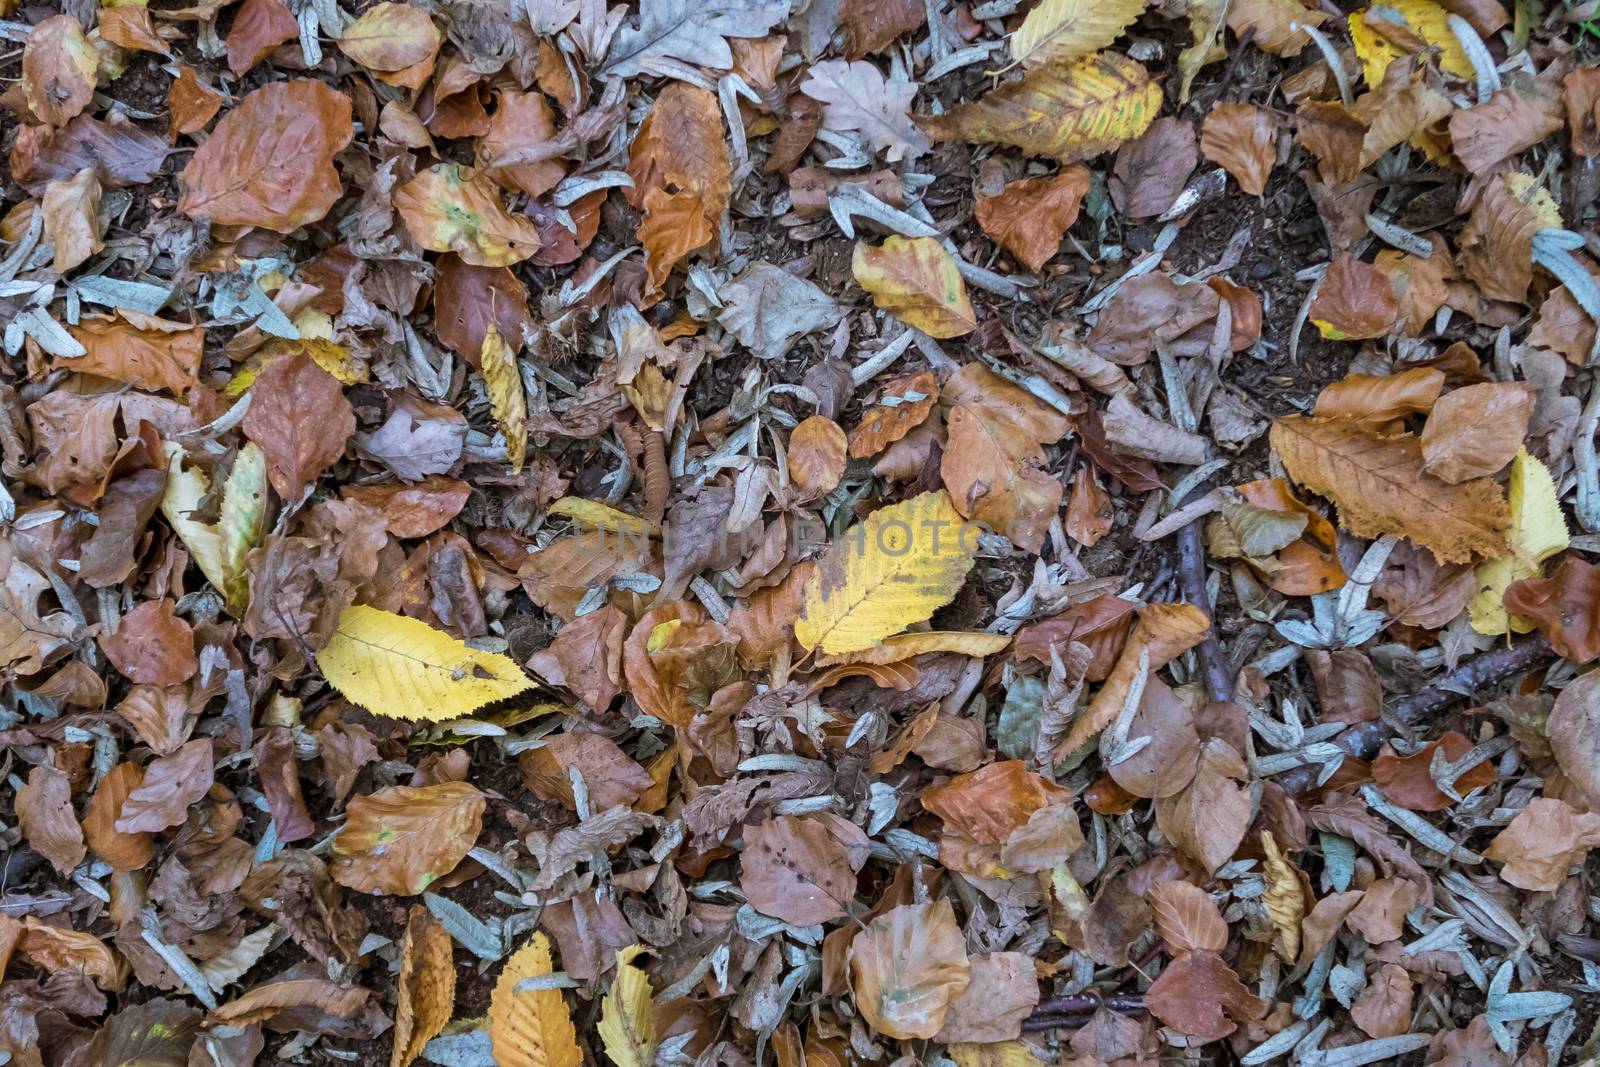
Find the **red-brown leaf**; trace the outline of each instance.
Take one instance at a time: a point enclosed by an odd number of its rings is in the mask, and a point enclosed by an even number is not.
[[[269,481],[284,501],[298,501],[307,486],[340,457],[356,427],[353,410],[336,379],[307,356],[295,355],[275,359],[256,379],[251,389],[252,402],[242,424],[245,435],[261,447],[267,458]]]

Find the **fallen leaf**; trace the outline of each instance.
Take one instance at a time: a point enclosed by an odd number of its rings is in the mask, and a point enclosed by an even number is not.
[[[791,433],[788,448],[788,471],[790,480],[803,500],[817,499],[832,491],[838,484],[844,473],[847,461],[847,437],[837,423],[821,415],[814,415],[800,422]]]
[[[1534,797],[1490,843],[1482,855],[1501,863],[1500,876],[1503,881],[1523,889],[1539,892],[1552,892],[1560,889],[1567,879],[1570,870],[1583,864],[1589,852],[1600,845],[1600,813],[1582,811],[1562,801],[1545,797]]]
[[[1494,93],[1489,100],[1470,108],[1457,109],[1450,117],[1449,128],[1454,153],[1473,174],[1483,174],[1520,152],[1535,145],[1562,127],[1561,120],[1513,88],[1504,88]]]
[[[86,316],[70,332],[85,350],[85,354],[70,361],[74,369],[150,390],[163,389],[183,397],[197,382],[203,353],[205,333],[202,327],[158,318],[124,310],[118,317]]]
[[[857,459],[875,455],[901,439],[927,420],[939,397],[938,381],[932,373],[926,371],[893,380],[884,387],[877,404],[867,410],[858,424],[849,434],[849,456]]]
[[[346,821],[332,841],[332,875],[341,884],[364,893],[417,896],[440,877],[452,871],[478,842],[486,800],[481,791],[466,782],[446,782],[422,787],[394,786],[351,799],[346,808]]]
[[[283,0],[244,0],[235,14],[226,38],[228,67],[234,77],[241,77],[280,45],[298,38],[300,30],[298,21]]]
[[[442,924],[422,905],[412,905],[401,945],[401,965],[396,984],[398,992],[390,1067],[408,1067],[422,1052],[423,1047],[443,1030],[454,1013],[456,980],[451,937]]]
[[[551,684],[568,688],[593,711],[603,714],[623,688],[622,645],[628,622],[623,612],[607,604],[561,627],[551,644],[528,660],[528,668]]]
[[[600,70],[609,77],[628,78],[639,74],[661,60],[678,60],[688,64],[721,71],[731,69],[733,59],[726,37],[757,38],[765,35],[790,12],[785,0],[750,0],[746,2],[697,5],[684,0],[646,0],[640,7],[638,28],[623,26],[606,53],[606,63]]]
[[[21,80],[23,98],[32,114],[49,126],[61,127],[89,106],[95,86],[99,55],[76,18],[67,14],[56,14],[44,19],[27,32],[22,53]]]
[[[519,765],[528,788],[542,798],[560,803],[573,810],[578,807],[573,778],[574,771],[587,783],[590,807],[597,812],[633,805],[654,783],[646,769],[626,754],[615,742],[599,734],[584,732],[565,732],[546,738],[540,747],[527,750],[519,756]]]
[[[1505,602],[1506,591],[1514,581],[1539,576],[1543,561],[1568,547],[1570,538],[1555,482],[1548,469],[1521,446],[1512,461],[1507,489],[1511,520],[1506,553],[1477,565],[1473,571],[1477,586],[1467,605],[1471,626],[1477,633],[1504,634],[1511,630],[1526,632],[1533,627],[1526,619],[1509,616]]]
[[[1184,188],[1199,159],[1195,134],[1191,124],[1171,116],[1156,118],[1141,136],[1125,143],[1119,148],[1108,185],[1114,203],[1123,213],[1135,219],[1161,215],[1169,209]]]
[[[1533,406],[1533,390],[1522,383],[1483,383],[1466,386],[1445,394],[1434,407],[1420,437],[1426,472],[1452,484],[1497,473],[1513,460],[1525,437]]]
[[[1301,952],[1301,925],[1305,916],[1309,892],[1304,874],[1280,850],[1272,833],[1264,829],[1260,834],[1264,858],[1263,864],[1267,882],[1262,900],[1277,935],[1273,947],[1285,961],[1292,963]]]
[[[1530,621],[1562,657],[1582,666],[1600,656],[1600,568],[1576,557],[1567,557],[1548,578],[1530,577],[1511,582],[1504,592],[1503,605],[1510,614]]]
[[[1368,885],[1363,896],[1346,918],[1346,923],[1372,945],[1379,945],[1399,939],[1404,933],[1406,916],[1416,904],[1418,893],[1416,884],[1404,878],[1379,879]]]
[[[845,532],[829,549],[806,587],[804,615],[795,623],[795,639],[805,648],[835,654],[858,651],[931,616],[934,611],[954,597],[973,563],[976,540],[963,534],[962,521],[946,493],[937,490],[879,510]]]
[[[1463,48],[1449,27],[1447,10],[1432,0],[1392,0],[1386,12],[1375,12],[1370,8],[1348,15],[1348,28],[1368,86],[1380,88],[1391,62],[1403,55],[1431,47],[1439,50],[1438,62],[1443,69],[1470,82],[1475,74]],[[1405,40],[1404,47],[1394,42]]]
[[[537,231],[528,218],[507,212],[493,183],[470,167],[441,163],[421,172],[394,193],[394,206],[414,240],[422,247],[436,252],[453,252],[468,264],[485,267],[506,267],[526,259],[541,247]]]
[[[41,206],[46,234],[54,246],[53,270],[59,274],[66,274],[103,249],[98,218],[101,200],[101,188],[94,168],[84,168],[71,178],[52,182],[46,187]]]
[[[1368,1036],[1375,1039],[1394,1037],[1410,1031],[1414,990],[1410,976],[1403,967],[1391,963],[1384,965],[1369,979],[1368,983],[1351,1007],[1351,1018]]]
[[[984,525],[1027,551],[1038,552],[1058,511],[1063,493],[1062,484],[1043,469],[1046,458],[1038,442],[1019,426],[995,417],[977,404],[958,404],[947,416],[949,440],[940,465],[941,477],[957,509],[967,519]]]
[[[1175,881],[1160,881],[1145,895],[1151,906],[1156,929],[1173,956],[1190,951],[1220,953],[1227,947],[1228,927],[1215,903],[1205,891],[1187,882]]]
[[[865,61],[826,60],[810,67],[807,78],[800,86],[801,92],[823,104],[822,126],[826,129],[863,135],[873,149],[883,152],[890,163],[921,155],[928,151],[927,140],[909,115],[910,105],[918,89],[917,83],[898,78],[887,81],[875,65]]]
[[[962,336],[976,328],[976,318],[953,257],[937,239],[890,236],[877,248],[863,242],[856,243],[852,265],[854,280],[871,294],[874,304],[907,324],[939,339]]]
[[[60,875],[69,875],[82,862],[87,852],[83,835],[73,811],[71,782],[66,774],[54,767],[41,764],[30,769],[26,783],[15,794],[15,811],[25,842],[48,861]]]
[[[934,1037],[942,1028],[951,1001],[967,987],[970,979],[970,965],[961,931],[948,900],[942,898],[933,903],[900,905],[879,915],[851,940],[847,954],[856,1006],[869,1026],[883,1036],[904,1040]]]
[[[1082,201],[1089,191],[1091,180],[1089,171],[1080,164],[1061,169],[1055,176],[1031,178],[1008,182],[998,196],[978,196],[974,208],[975,214],[985,233],[1032,271],[1038,272],[1059,249],[1062,237],[1077,219]]]
[[[1436,741],[1430,742],[1409,756],[1399,757],[1387,745],[1371,764],[1372,776],[1388,800],[1408,810],[1430,812],[1446,810],[1457,802],[1438,789],[1430,770],[1437,752],[1443,760],[1455,763],[1473,748],[1472,740],[1457,731],[1447,731]],[[1461,796],[1492,784],[1497,776],[1492,764],[1485,760],[1469,768],[1456,779],[1454,790]]]
[[[180,65],[178,76],[169,87],[167,99],[169,114],[169,141],[175,142],[178,135],[193,134],[204,128],[221,108],[222,95],[197,81],[195,68]]]
[[[351,98],[317,80],[274,82],[248,93],[234,109],[225,114],[182,171],[184,191],[177,208],[189,217],[210,219],[214,224],[264,227],[284,234],[323,217],[344,191],[332,158],[348,144],[353,136]]]
[[[935,1040],[943,1042],[980,1042],[991,1045],[997,1042],[1013,1041],[1021,1036],[1023,1023],[1040,1000],[1038,974],[1032,957],[1022,952],[998,952],[985,956],[974,956],[969,959],[969,982],[966,988],[951,1001],[944,1024]]]
[[[1096,52],[1111,45],[1144,10],[1149,0],[1044,0],[1032,9],[1007,42],[1011,58],[1026,68],[1055,63]]]
[[[1600,69],[1581,67],[1567,72],[1563,80],[1562,100],[1566,111],[1573,152],[1582,157],[1590,158],[1600,153]]]
[[[1525,300],[1532,281],[1532,242],[1540,224],[1533,210],[1499,180],[1486,182],[1458,239],[1460,264],[1463,272],[1488,298],[1517,302]]]
[[[506,443],[506,454],[513,474],[519,473],[525,461],[528,436],[526,396],[516,355],[501,336],[492,320],[487,325],[479,360],[493,417]]]
[[[440,256],[433,292],[435,328],[440,340],[473,366],[477,367],[489,323],[494,323],[503,339],[513,352],[520,351],[525,337],[534,332],[534,322],[528,307],[528,290],[508,268],[472,266],[453,253]]]
[[[833,922],[849,915],[856,892],[856,874],[870,855],[870,842],[857,827],[833,815],[818,816],[781,816],[744,829],[745,846],[740,854],[740,887],[752,908],[797,927]]]
[[[1086,547],[1092,547],[1108,534],[1114,526],[1114,513],[1111,508],[1111,499],[1098,484],[1088,466],[1081,466],[1075,479],[1063,525],[1069,537]]]
[[[1346,254],[1340,254],[1328,268],[1310,310],[1311,320],[1328,340],[1355,340],[1383,336],[1394,327],[1400,316],[1400,309],[1387,276],[1375,267]]]
[[[1114,721],[1121,710],[1138,670],[1141,658],[1148,655],[1148,671],[1154,672],[1203,640],[1210,630],[1210,620],[1203,610],[1193,605],[1178,603],[1151,603],[1140,610],[1138,621],[1123,648],[1114,668],[1083,714],[1075,721],[1069,734],[1057,747],[1058,757],[1063,757],[1091,740]]]
[[[29,914],[22,919],[24,929],[15,946],[35,965],[52,974],[64,971],[85,973],[99,988],[111,991],[120,990],[127,980],[129,972],[128,964],[101,940],[90,933],[61,926],[51,926]]]
[[[1213,952],[1190,951],[1182,954],[1168,964],[1145,994],[1145,1006],[1162,1022],[1181,1033],[1209,1040],[1217,1040],[1233,1033],[1240,1023],[1255,1020],[1266,1012],[1266,1002],[1250,994],[1233,970]]]
[[[1317,399],[1314,414],[1319,419],[1353,420],[1372,429],[1381,429],[1412,414],[1428,414],[1438,401],[1446,379],[1444,373],[1434,368],[1414,368],[1397,373],[1382,375],[1351,374],[1324,387]]]
[[[134,871],[146,865],[153,854],[153,834],[148,831],[129,833],[118,830],[115,824],[129,795],[138,789],[145,775],[136,763],[124,762],[116,765],[103,777],[86,804],[82,828],[89,847],[95,855],[119,871]]]
[[[1329,16],[1326,12],[1307,7],[1298,0],[1234,0],[1227,7],[1227,25],[1242,40],[1248,31],[1253,45],[1279,56],[1292,57],[1299,55],[1310,41],[1304,27],[1319,27]]]
[[[431,61],[438,51],[444,37],[424,10],[404,3],[379,3],[368,8],[335,38],[340,50],[361,65],[375,71],[398,72]]]
[[[1245,765],[1235,749],[1224,740],[1213,738],[1201,748],[1194,778],[1185,789],[1171,797],[1158,799],[1154,806],[1156,823],[1166,837],[1185,853],[1201,864],[1208,873],[1213,873],[1230,860],[1243,841],[1251,820],[1251,803],[1249,789],[1244,783],[1247,773]]]
[[[273,361],[256,379],[251,388],[251,403],[242,423],[243,432],[265,453],[269,481],[285,502],[298,502],[315,479],[343,456],[346,444],[357,429],[353,409],[337,380],[307,356],[297,355]]]
[[[189,808],[207,794],[214,781],[212,741],[206,737],[188,742],[173,755],[154,759],[145,767],[142,781],[126,795],[114,824],[114,830],[121,834],[157,833],[182,823],[189,817]]]
[[[1251,105],[1222,101],[1214,105],[1203,122],[1199,148],[1207,159],[1221,166],[1233,176],[1245,193],[1254,196],[1263,195],[1277,152],[1276,125],[1269,113]]]
[[[601,1019],[597,1027],[607,1055],[618,1067],[652,1067],[658,1043],[650,983],[645,971],[633,962],[644,950],[636,944],[618,951],[616,955],[616,976],[603,1002]]]
[[[1511,512],[1501,489],[1487,478],[1451,485],[1424,473],[1420,443],[1410,436],[1381,437],[1352,423],[1295,416],[1276,420],[1270,438],[1292,479],[1310,490],[1328,497],[1338,504],[1341,525],[1358,537],[1374,537],[1387,533],[1400,534],[1431,550],[1441,562],[1470,562],[1474,555],[1496,557],[1504,554]]]
[[[188,622],[174,614],[174,601],[164,599],[143,601],[120,618],[116,633],[102,633],[98,642],[107,657],[120,673],[135,683],[161,686],[176,685],[191,678],[199,670],[199,661],[195,651],[194,632]]]
[[[487,1015],[487,1027],[495,1061],[501,1067],[580,1067],[584,1058],[561,989],[541,988],[518,991],[517,986],[525,980],[547,976],[553,972],[548,937],[535,931],[523,946],[507,960],[493,989]]]
[[[433,475],[413,485],[395,484],[344,485],[339,491],[343,498],[356,500],[383,512],[389,533],[399,538],[414,539],[426,537],[444,527],[461,512],[471,495],[471,486],[466,482]]]
[[[942,115],[919,119],[919,124],[936,140],[956,139],[1011,145],[1030,155],[1050,156],[1065,164],[1091,159],[1145,132],[1158,113],[1162,97],[1160,86],[1140,63],[1116,53],[1104,52],[1038,68],[1017,81],[1005,84],[976,101],[959,104]]]
[[[892,0],[886,3],[879,0],[840,0],[838,12],[840,28],[844,31],[845,56],[852,60],[885,50],[900,35],[920,29],[926,23],[926,10],[915,0]]]

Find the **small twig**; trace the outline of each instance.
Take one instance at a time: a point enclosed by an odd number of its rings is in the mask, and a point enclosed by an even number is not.
[[[1554,657],[1555,653],[1543,638],[1536,637],[1476,657],[1443,674],[1432,684],[1395,704],[1391,710],[1391,720],[1403,726],[1415,725],[1470,694],[1525,672]],[[1364,760],[1372,760],[1383,743],[1396,735],[1396,728],[1386,721],[1369,721],[1353,725],[1333,739],[1332,743],[1348,754]],[[1315,784],[1318,767],[1308,766],[1291,770],[1276,780],[1289,793],[1302,793]]]
[[[1082,993],[1063,997],[1043,999],[1034,1007],[1033,1016],[1062,1014],[1071,1015],[1091,1014],[1102,1007],[1121,1012],[1135,1012],[1144,1010],[1144,999],[1142,994],[1115,994],[1103,996],[1095,993]]]
[[[1213,700],[1221,702],[1231,701],[1233,694],[1233,678],[1217,635],[1214,614],[1208,597],[1204,546],[1201,525],[1204,517],[1196,517],[1178,531],[1180,553],[1178,570],[1184,598],[1205,613],[1211,624],[1209,633],[1196,648],[1204,668],[1207,685]],[[1201,497],[1201,487],[1197,486],[1179,503],[1181,507]]]

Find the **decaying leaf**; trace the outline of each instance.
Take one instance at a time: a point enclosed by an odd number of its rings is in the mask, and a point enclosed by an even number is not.
[[[953,256],[934,238],[906,238],[894,236],[876,248],[863,242],[856,245],[851,269],[857,282],[872,295],[874,303],[900,320],[936,338],[958,337],[976,328],[976,318]]]
[[[903,1039],[933,1037],[942,1027],[951,1001],[969,984],[970,967],[965,945],[948,899],[928,904],[900,905],[877,917],[849,943],[849,965],[856,1006],[871,1027],[884,1036]]]
[[[412,905],[401,947],[401,967],[397,982],[398,998],[390,1067],[408,1067],[421,1053],[427,1042],[440,1033],[449,1021],[454,1011],[456,976],[452,955],[452,940],[442,924],[422,905]]]
[[[499,192],[487,179],[469,167],[452,164],[438,164],[422,172],[394,193],[395,207],[415,242],[432,251],[456,253],[464,263],[486,267],[505,267],[528,258],[540,248],[540,240],[534,224],[523,216],[510,214],[501,203]]]
[[[611,988],[604,999],[601,1019],[597,1027],[607,1055],[619,1067],[651,1067],[658,1044],[649,977],[634,961],[644,951],[640,945],[633,945],[616,952],[616,975]]]
[[[1108,2],[1093,0],[1044,0],[1032,9],[1020,27],[1010,37],[1008,46],[1012,59],[1027,67],[1045,65],[1092,53],[1111,45],[1145,8],[1147,0],[1112,0]]]
[[[346,822],[333,841],[333,874],[340,883],[365,893],[419,895],[436,879],[452,870],[478,841],[486,800],[479,789],[459,781],[419,787],[396,786],[348,801]]]

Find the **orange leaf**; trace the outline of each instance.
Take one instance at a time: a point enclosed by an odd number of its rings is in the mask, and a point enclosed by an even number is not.
[[[1386,745],[1371,765],[1371,776],[1388,799],[1401,807],[1414,811],[1433,812],[1444,810],[1457,803],[1437,787],[1430,772],[1435,753],[1441,752],[1444,759],[1451,762],[1461,759],[1473,746],[1472,741],[1458,731],[1448,731],[1436,741],[1430,742],[1408,757],[1398,756]],[[1460,796],[1492,784],[1497,776],[1494,766],[1485,761],[1474,765],[1456,780],[1455,789]]]
[[[916,374],[896,379],[885,387],[878,404],[869,409],[849,435],[849,455],[855,459],[877,454],[904,437],[927,419],[939,396],[938,381],[931,372],[923,371]]]
[[[506,267],[528,258],[541,246],[535,226],[525,216],[508,213],[494,184],[471,168],[454,164],[438,164],[420,173],[394,193],[394,205],[416,242],[431,251],[456,253],[465,263],[485,267]]]
[[[1190,951],[1219,953],[1228,945],[1228,927],[1215,903],[1203,889],[1184,881],[1159,881],[1145,894],[1153,913],[1156,929],[1171,952],[1175,954]]]
[[[1219,102],[1213,106],[1203,123],[1200,144],[1202,155],[1221,166],[1236,179],[1244,193],[1258,197],[1264,192],[1276,155],[1276,127],[1271,115],[1262,109],[1251,105],[1229,102]]]
[[[1352,374],[1325,387],[1316,400],[1315,415],[1321,419],[1353,420],[1371,428],[1379,428],[1408,415],[1430,412],[1437,400],[1445,382],[1445,374],[1434,368],[1415,368],[1394,374],[1379,376]]]
[[[1512,582],[1503,596],[1504,607],[1511,613],[1530,620],[1561,656],[1575,663],[1584,664],[1600,656],[1600,568],[1576,557],[1566,557],[1548,578],[1531,577]]]
[[[787,459],[790,481],[799,492],[802,499],[814,499],[825,495],[838,485],[846,466],[847,439],[843,430],[830,419],[816,414],[804,420],[791,432]]]
[[[999,196],[978,196],[975,206],[975,214],[985,233],[1031,270],[1037,272],[1058,251],[1062,237],[1077,219],[1082,201],[1089,191],[1091,180],[1088,168],[1075,163],[1053,176],[1030,178],[1007,183]]]
[[[236,13],[226,39],[229,69],[236,77],[240,77],[278,46],[297,38],[299,34],[299,24],[283,0],[245,0]]]

